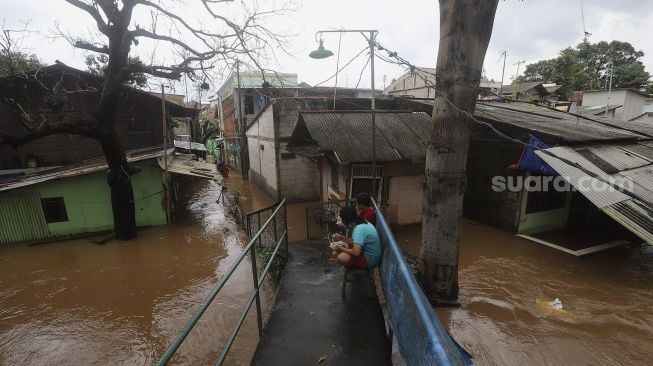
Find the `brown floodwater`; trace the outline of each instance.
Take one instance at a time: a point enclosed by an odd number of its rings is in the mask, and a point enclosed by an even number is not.
[[[465,220],[462,227],[462,235],[459,278],[461,308],[437,309],[439,317],[452,336],[473,355],[475,364],[484,365],[651,365],[653,357],[653,245],[633,245],[599,253],[580,259],[484,225]],[[396,237],[404,250],[419,253],[420,226],[399,228]],[[546,304],[556,298],[561,300],[564,311],[554,310]]]
[[[0,365],[142,365],[155,363],[249,240],[225,213],[223,206],[215,203],[220,193],[219,185],[209,181],[197,181],[188,190],[186,209],[170,227],[153,227],[141,231],[137,239],[127,242],[112,241],[103,245],[91,244],[88,238],[34,246],[16,244],[0,248]],[[247,257],[186,340],[173,360],[172,364],[201,365],[214,363],[252,290],[251,265]],[[229,356],[228,365],[248,365],[258,341],[254,310],[252,310]],[[240,191],[245,211],[263,208],[273,201],[240,177],[234,176],[227,181],[231,191]],[[264,314],[271,307],[271,288],[265,288],[262,299]]]

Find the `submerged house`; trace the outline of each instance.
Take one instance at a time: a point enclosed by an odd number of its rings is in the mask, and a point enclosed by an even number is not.
[[[599,244],[604,248],[629,242],[653,241],[653,152],[651,136],[642,131],[631,131],[562,112],[531,106],[527,107],[501,103],[478,103],[475,114],[477,118],[489,123],[498,131],[521,141],[535,143],[544,151],[530,152],[537,160],[534,168],[523,165],[524,146],[505,139],[485,126],[474,125],[467,166],[467,187],[464,202],[464,216],[482,222],[577,255],[587,254]],[[371,125],[369,112],[333,112],[301,112],[287,148],[291,153],[311,159],[319,176],[320,201],[347,199],[362,191],[370,192],[374,178],[371,168]],[[394,224],[421,223],[425,152],[432,121],[425,113],[377,112],[378,198]],[[633,188],[634,194],[604,191],[595,176],[626,179]],[[546,186],[535,189],[514,182],[532,180],[540,176]],[[571,184],[563,189],[552,187],[557,176]],[[415,101],[414,105],[429,105],[433,102]],[[582,185],[583,180],[589,182],[589,189]],[[562,156],[561,162],[549,156]],[[538,165],[546,166],[548,170],[538,169]]]
[[[113,229],[113,222],[109,189],[106,179],[107,169],[99,142],[91,138],[59,132],[15,147],[0,141],[0,243],[45,240]],[[26,75],[0,78],[0,135],[18,138],[29,128],[41,128],[44,119],[53,122],[62,120],[84,123],[95,119],[101,77],[57,63]],[[140,171],[132,176],[132,180],[136,204],[136,221],[138,226],[161,225],[167,222],[163,191],[164,177],[156,157],[163,155],[164,133],[163,129],[162,98],[134,88],[125,87],[118,109],[118,133],[127,151],[127,157]],[[172,117],[194,117],[198,111],[165,100],[166,120],[172,123]],[[51,93],[62,86],[68,92]],[[16,113],[17,104],[24,113]]]
[[[371,111],[327,111],[325,112],[302,112],[288,144],[288,150],[294,154],[314,160],[313,170],[319,173],[319,185],[320,201],[351,199],[357,194],[363,192],[371,193],[375,184],[377,193],[376,200],[386,208],[386,215],[390,222],[397,224],[421,223],[422,192],[423,188],[425,155],[431,129],[431,118],[425,113],[416,113],[408,111],[384,111],[376,112],[376,152],[372,148]],[[375,165],[377,174],[373,174],[372,161],[376,160]]]
[[[369,110],[370,106],[369,91],[343,88],[338,88],[335,103],[333,97],[333,89],[304,87],[292,89],[278,89],[259,92],[267,97],[264,106],[245,128],[248,146],[249,178],[266,193],[275,198],[285,198],[291,201],[317,201],[320,196],[319,180],[320,176],[314,160],[288,150],[287,147],[297,125],[301,111],[352,111]],[[403,100],[387,98],[376,100],[377,108],[385,110],[402,109]]]
[[[106,181],[107,166],[103,158],[101,158],[61,167],[28,169],[24,171],[16,170],[11,178],[6,174],[0,176],[0,244],[19,242],[31,242],[112,230],[113,224],[110,189]],[[141,170],[132,179],[136,209],[136,223],[138,227],[145,226],[163,225],[167,223],[164,201],[164,182],[162,172],[157,162],[157,157],[163,155],[162,146],[146,149],[128,151],[128,161]]]
[[[578,255],[584,254],[583,248],[609,243],[616,245],[624,242],[653,241],[653,199],[632,203],[626,195],[614,190],[617,184],[606,186],[603,181],[610,176],[622,179],[627,189],[633,189],[640,196],[653,198],[652,180],[647,175],[653,168],[653,146],[650,135],[622,129],[589,119],[547,109],[501,104],[477,104],[476,116],[492,124],[498,131],[521,141],[537,145],[540,149],[529,149],[504,139],[483,126],[475,126],[468,159],[468,183],[464,204],[464,216],[522,235],[539,242]],[[529,182],[540,182],[540,187],[517,186],[512,189],[496,189],[497,176],[513,182],[531,177]],[[525,155],[533,152],[537,157],[534,165],[521,164]],[[554,187],[558,176],[571,185],[563,189]]]

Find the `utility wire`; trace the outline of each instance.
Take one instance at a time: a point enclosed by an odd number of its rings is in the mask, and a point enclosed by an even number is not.
[[[342,71],[348,66],[362,54],[369,48],[366,48],[368,47],[364,48],[352,58],[344,65],[339,69],[336,72],[336,73],[331,76],[327,79],[319,83],[314,85],[315,86],[319,86],[329,81],[334,78]]]
[[[532,149],[535,151],[539,151],[546,155],[557,159],[567,164],[580,170],[587,175],[600,181],[612,187],[618,191],[630,197],[641,201],[652,207],[653,202],[633,192],[628,191],[612,182],[608,181],[591,171],[583,167],[579,164],[557,155],[551,152],[507,135],[495,128],[492,124],[478,119],[469,112],[459,108],[443,93],[437,90],[433,82],[419,73],[414,73],[419,77],[428,85],[433,88],[434,92],[455,110],[459,113],[464,115],[470,120],[478,124],[486,127],[500,137],[515,143]],[[379,50],[385,50],[390,58],[394,58],[398,62],[393,62],[408,68],[412,72],[416,70],[435,76],[437,81],[437,75],[422,69],[418,68],[402,57],[398,56],[397,52],[393,52],[382,46],[377,41],[376,45]],[[454,83],[463,86],[473,88],[473,86],[460,83],[454,81]]]

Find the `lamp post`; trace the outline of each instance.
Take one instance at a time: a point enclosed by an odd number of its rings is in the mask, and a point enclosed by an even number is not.
[[[321,30],[315,33],[321,35],[324,33],[360,33],[368,42],[370,50],[371,85],[371,111],[372,133],[372,176],[373,180],[372,191],[372,195],[377,201],[377,180],[376,157],[376,131],[375,108],[375,91],[374,68],[374,58],[375,39],[378,32],[377,30],[350,30],[340,29],[338,30]],[[327,58],[333,55],[333,52],[324,48],[323,43],[323,39],[320,37],[318,49],[310,53],[309,57],[317,59],[322,59]],[[369,37],[365,34],[369,32]],[[336,70],[336,76],[338,71]]]

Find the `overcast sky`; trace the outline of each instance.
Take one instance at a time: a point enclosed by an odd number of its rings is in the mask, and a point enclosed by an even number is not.
[[[336,70],[336,57],[316,61],[306,55],[318,46],[313,36],[318,29],[348,28],[379,29],[378,41],[418,66],[435,67],[439,32],[438,2],[434,0],[322,0],[295,1],[301,3],[301,8],[290,16],[272,21],[271,26],[276,29],[289,31],[298,35],[289,40],[293,57],[279,53],[279,62],[268,66],[279,71],[299,73],[299,80],[313,85],[331,76]],[[485,62],[486,76],[500,81],[502,64],[499,58],[502,51],[508,52],[505,74],[505,83],[509,82],[516,72],[515,62],[524,60],[528,63],[555,57],[561,49],[578,44],[583,39],[583,24],[581,16],[581,0],[508,0],[500,1],[494,25],[494,29]],[[590,42],[617,40],[627,41],[645,52],[644,63],[648,72],[653,73],[653,43],[650,39],[653,32],[653,1],[633,0],[584,0],[584,14],[586,29],[591,33]],[[61,0],[0,0],[0,16],[4,18],[6,28],[18,27],[21,21],[30,21],[31,27],[43,33],[53,29],[56,21],[62,28],[76,34],[85,34],[93,26],[88,16]],[[62,40],[55,40],[33,35],[23,45],[48,64],[58,59],[72,66],[83,67],[84,52],[74,49]],[[342,39],[341,66],[367,44],[359,34],[345,34]],[[398,77],[405,72],[402,68],[377,60],[375,80],[378,88]],[[362,56],[339,75],[339,86],[355,87],[366,59]],[[325,47],[335,52],[338,46],[338,35],[325,35]],[[201,10],[192,5],[198,0],[185,0],[184,9],[191,14],[201,14]],[[370,87],[369,67],[363,74],[361,87]],[[136,51],[142,56],[152,52],[147,44]],[[157,56],[165,58],[165,50],[158,49]],[[232,8],[239,6],[237,2],[228,6]],[[272,0],[261,0],[267,4]],[[324,85],[333,85],[332,81]]]

